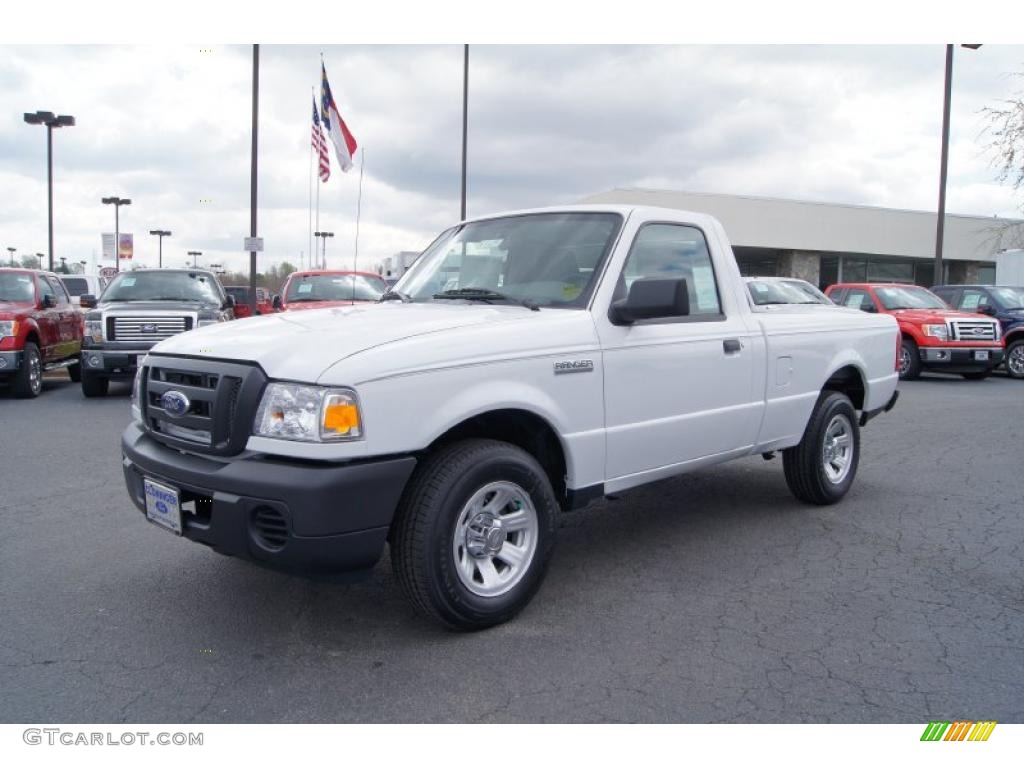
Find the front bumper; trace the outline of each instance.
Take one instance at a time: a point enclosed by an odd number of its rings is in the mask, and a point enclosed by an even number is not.
[[[23,351],[6,351],[0,353],[0,376],[16,373],[21,368],[23,356]]]
[[[220,552],[284,570],[310,574],[332,574],[369,570],[380,557],[397,503],[417,460],[411,456],[359,463],[335,464],[289,461],[262,455],[243,454],[229,459],[196,456],[168,448],[146,434],[138,423],[132,422],[122,435],[123,469],[129,495],[138,508],[145,513],[144,476],[178,489],[182,500],[182,535]]]
[[[920,361],[923,366],[930,369],[941,370],[953,373],[962,372],[973,372],[993,369],[1002,362],[1004,355],[1004,349],[986,346],[976,347],[932,347],[920,346],[919,351]],[[979,352],[983,355],[987,352],[987,359],[979,359]]]
[[[137,369],[138,360],[146,355],[155,343],[154,344],[136,343],[129,345],[109,345],[101,347],[95,347],[83,348],[81,355],[82,370],[92,375],[116,379],[128,379],[133,378]]]

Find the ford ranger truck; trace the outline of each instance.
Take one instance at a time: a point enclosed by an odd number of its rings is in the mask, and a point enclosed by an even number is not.
[[[997,322],[985,315],[954,310],[927,289],[912,285],[898,284],[845,283],[831,286],[825,292],[836,304],[870,313],[890,314],[898,321],[901,334],[899,369],[900,379],[911,380],[918,378],[922,370],[963,375],[966,379],[984,379],[1003,361],[1004,347]]]
[[[228,554],[287,571],[332,576],[368,572],[387,545],[398,582],[419,611],[457,629],[480,629],[508,620],[524,607],[539,587],[553,551],[560,512],[652,482],[744,457],[781,452],[785,479],[795,496],[812,504],[836,504],[852,486],[860,458],[862,425],[895,403],[899,334],[895,318],[821,306],[815,311],[753,313],[727,235],[718,221],[704,214],[630,206],[577,206],[520,212],[466,221],[435,242],[380,302],[280,314],[213,326],[163,340],[147,355],[134,384],[133,418],[121,438],[127,493],[146,519],[166,530]]]
[[[1004,361],[1007,373],[1014,379],[1024,379],[1024,287],[977,285],[948,285],[932,287],[932,291],[942,298],[950,306],[963,311],[976,312],[994,318],[999,323],[1005,348]]]
[[[120,272],[112,280],[99,299],[91,295],[83,295],[85,334],[82,350],[82,390],[85,397],[102,397],[107,394],[111,380],[133,380],[139,362],[154,344],[173,335],[197,328],[220,323],[233,318],[234,299],[227,295],[213,272],[195,269],[161,269]]]
[[[73,382],[80,377],[79,356],[83,333],[81,315],[71,303],[68,293],[56,274],[39,270],[11,268],[0,268],[0,384],[9,384],[14,395],[21,398],[35,398],[42,392],[43,371],[66,367]]]

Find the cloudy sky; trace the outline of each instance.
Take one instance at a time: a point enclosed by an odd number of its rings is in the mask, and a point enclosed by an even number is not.
[[[568,202],[614,187],[637,186],[783,197],[928,210],[936,206],[944,51],[942,46],[777,46],[472,46],[470,70],[469,214]],[[189,249],[205,252],[200,261],[242,266],[242,238],[249,233],[250,47],[0,46],[0,247],[15,246],[19,253],[46,252],[45,130],[23,123],[22,112],[42,109],[75,115],[78,126],[54,132],[55,255],[85,261],[101,251],[101,232],[113,230],[113,209],[99,204],[102,196],[130,197],[134,204],[122,210],[121,230],[135,233],[138,260],[156,264],[156,239],[145,233],[157,227],[174,231],[164,248],[165,264],[183,266]],[[365,154],[359,265],[368,266],[399,250],[418,250],[459,217],[462,47],[450,46],[261,46],[259,228],[267,246],[260,264],[309,255],[311,89],[318,81],[320,51],[324,53],[336,101]],[[1024,87],[1008,73],[1024,70],[1024,46],[987,45],[977,51],[956,49],[948,203],[950,212],[1018,216],[1022,200],[997,183],[984,144],[982,110]],[[326,251],[332,267],[352,265],[359,170],[342,175],[332,157],[332,178],[320,190],[320,227],[336,232]]]

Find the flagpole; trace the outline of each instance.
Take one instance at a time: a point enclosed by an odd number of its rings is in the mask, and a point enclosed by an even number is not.
[[[355,245],[353,271],[357,271],[359,238],[361,211],[361,203],[364,167],[365,163],[365,148],[360,148],[360,173],[357,203],[357,213],[355,237]],[[353,284],[353,292],[354,290],[354,282]]]
[[[309,252],[312,253],[313,235],[313,198],[314,168],[314,150],[312,140],[310,143],[310,170],[309,193],[309,205],[308,209],[309,219],[308,238],[309,248]],[[311,87],[314,105],[315,107],[315,86]]]

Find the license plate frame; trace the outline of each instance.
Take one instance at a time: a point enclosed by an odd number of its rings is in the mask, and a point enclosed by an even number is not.
[[[976,350],[974,353],[974,359],[977,361],[988,361],[990,358],[990,352],[987,350]]]
[[[180,491],[163,483],[147,478],[143,478],[146,515],[148,520],[163,529],[180,536],[182,535],[182,524]]]

